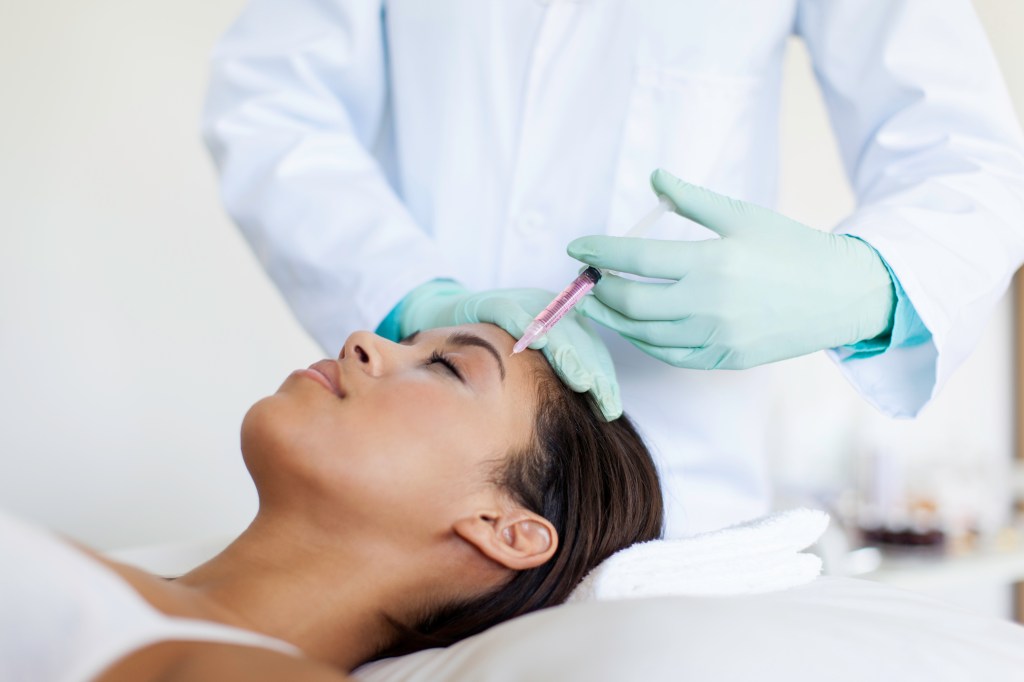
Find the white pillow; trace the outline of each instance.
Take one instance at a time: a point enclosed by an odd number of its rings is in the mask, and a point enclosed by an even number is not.
[[[795,682],[806,681],[926,680],[973,681],[1024,680],[1024,627],[950,606],[926,596],[863,580],[823,577],[810,584],[782,592],[728,597],[677,597],[590,602],[560,606],[515,619],[445,649],[434,649],[369,664],[356,671],[355,677],[366,682],[428,681],[435,682],[649,680]]]

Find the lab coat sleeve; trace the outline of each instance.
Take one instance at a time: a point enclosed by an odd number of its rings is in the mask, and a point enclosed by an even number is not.
[[[202,121],[203,135],[220,172],[222,201],[302,325],[327,352],[336,353],[350,331],[374,328],[413,287],[440,276],[452,274],[434,242],[414,221],[389,182],[384,155],[378,154],[387,108],[387,88],[381,1],[377,0],[252,0],[216,46]]]
[[[914,416],[933,397],[973,349],[995,306],[1024,257],[1024,141],[997,64],[969,0],[800,0],[795,29],[806,42],[858,204],[856,211],[838,225],[835,231],[859,237],[879,251],[929,334],[918,334],[919,343],[894,343],[882,354],[858,354],[853,348],[829,351],[849,380],[874,405],[891,416]]]

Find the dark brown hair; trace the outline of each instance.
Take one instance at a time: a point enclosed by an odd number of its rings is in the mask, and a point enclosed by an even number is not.
[[[400,640],[381,656],[399,655],[431,647],[446,646],[517,616],[563,603],[586,574],[610,555],[630,545],[660,537],[663,520],[663,504],[657,472],[647,448],[627,415],[606,423],[590,395],[571,391],[546,367],[538,371],[538,403],[533,447],[505,459],[494,480],[523,506],[547,519],[557,530],[560,545],[551,559],[541,566],[518,572],[498,589],[467,602],[452,604],[431,614],[413,628],[402,627]]]

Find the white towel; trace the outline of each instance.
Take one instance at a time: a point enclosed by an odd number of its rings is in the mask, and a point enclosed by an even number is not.
[[[829,522],[829,516],[820,510],[794,509],[777,513],[727,528],[682,539],[656,540],[634,545],[615,553],[590,572],[568,598],[568,602],[676,595],[721,596],[779,591],[810,582],[820,574],[821,561],[817,556],[799,552],[815,542],[824,532]]]

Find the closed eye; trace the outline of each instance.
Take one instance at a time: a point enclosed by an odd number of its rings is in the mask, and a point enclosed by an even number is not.
[[[435,350],[431,355],[426,364],[429,366],[438,363],[444,366],[451,374],[464,383],[465,381],[456,364],[445,355]]]

